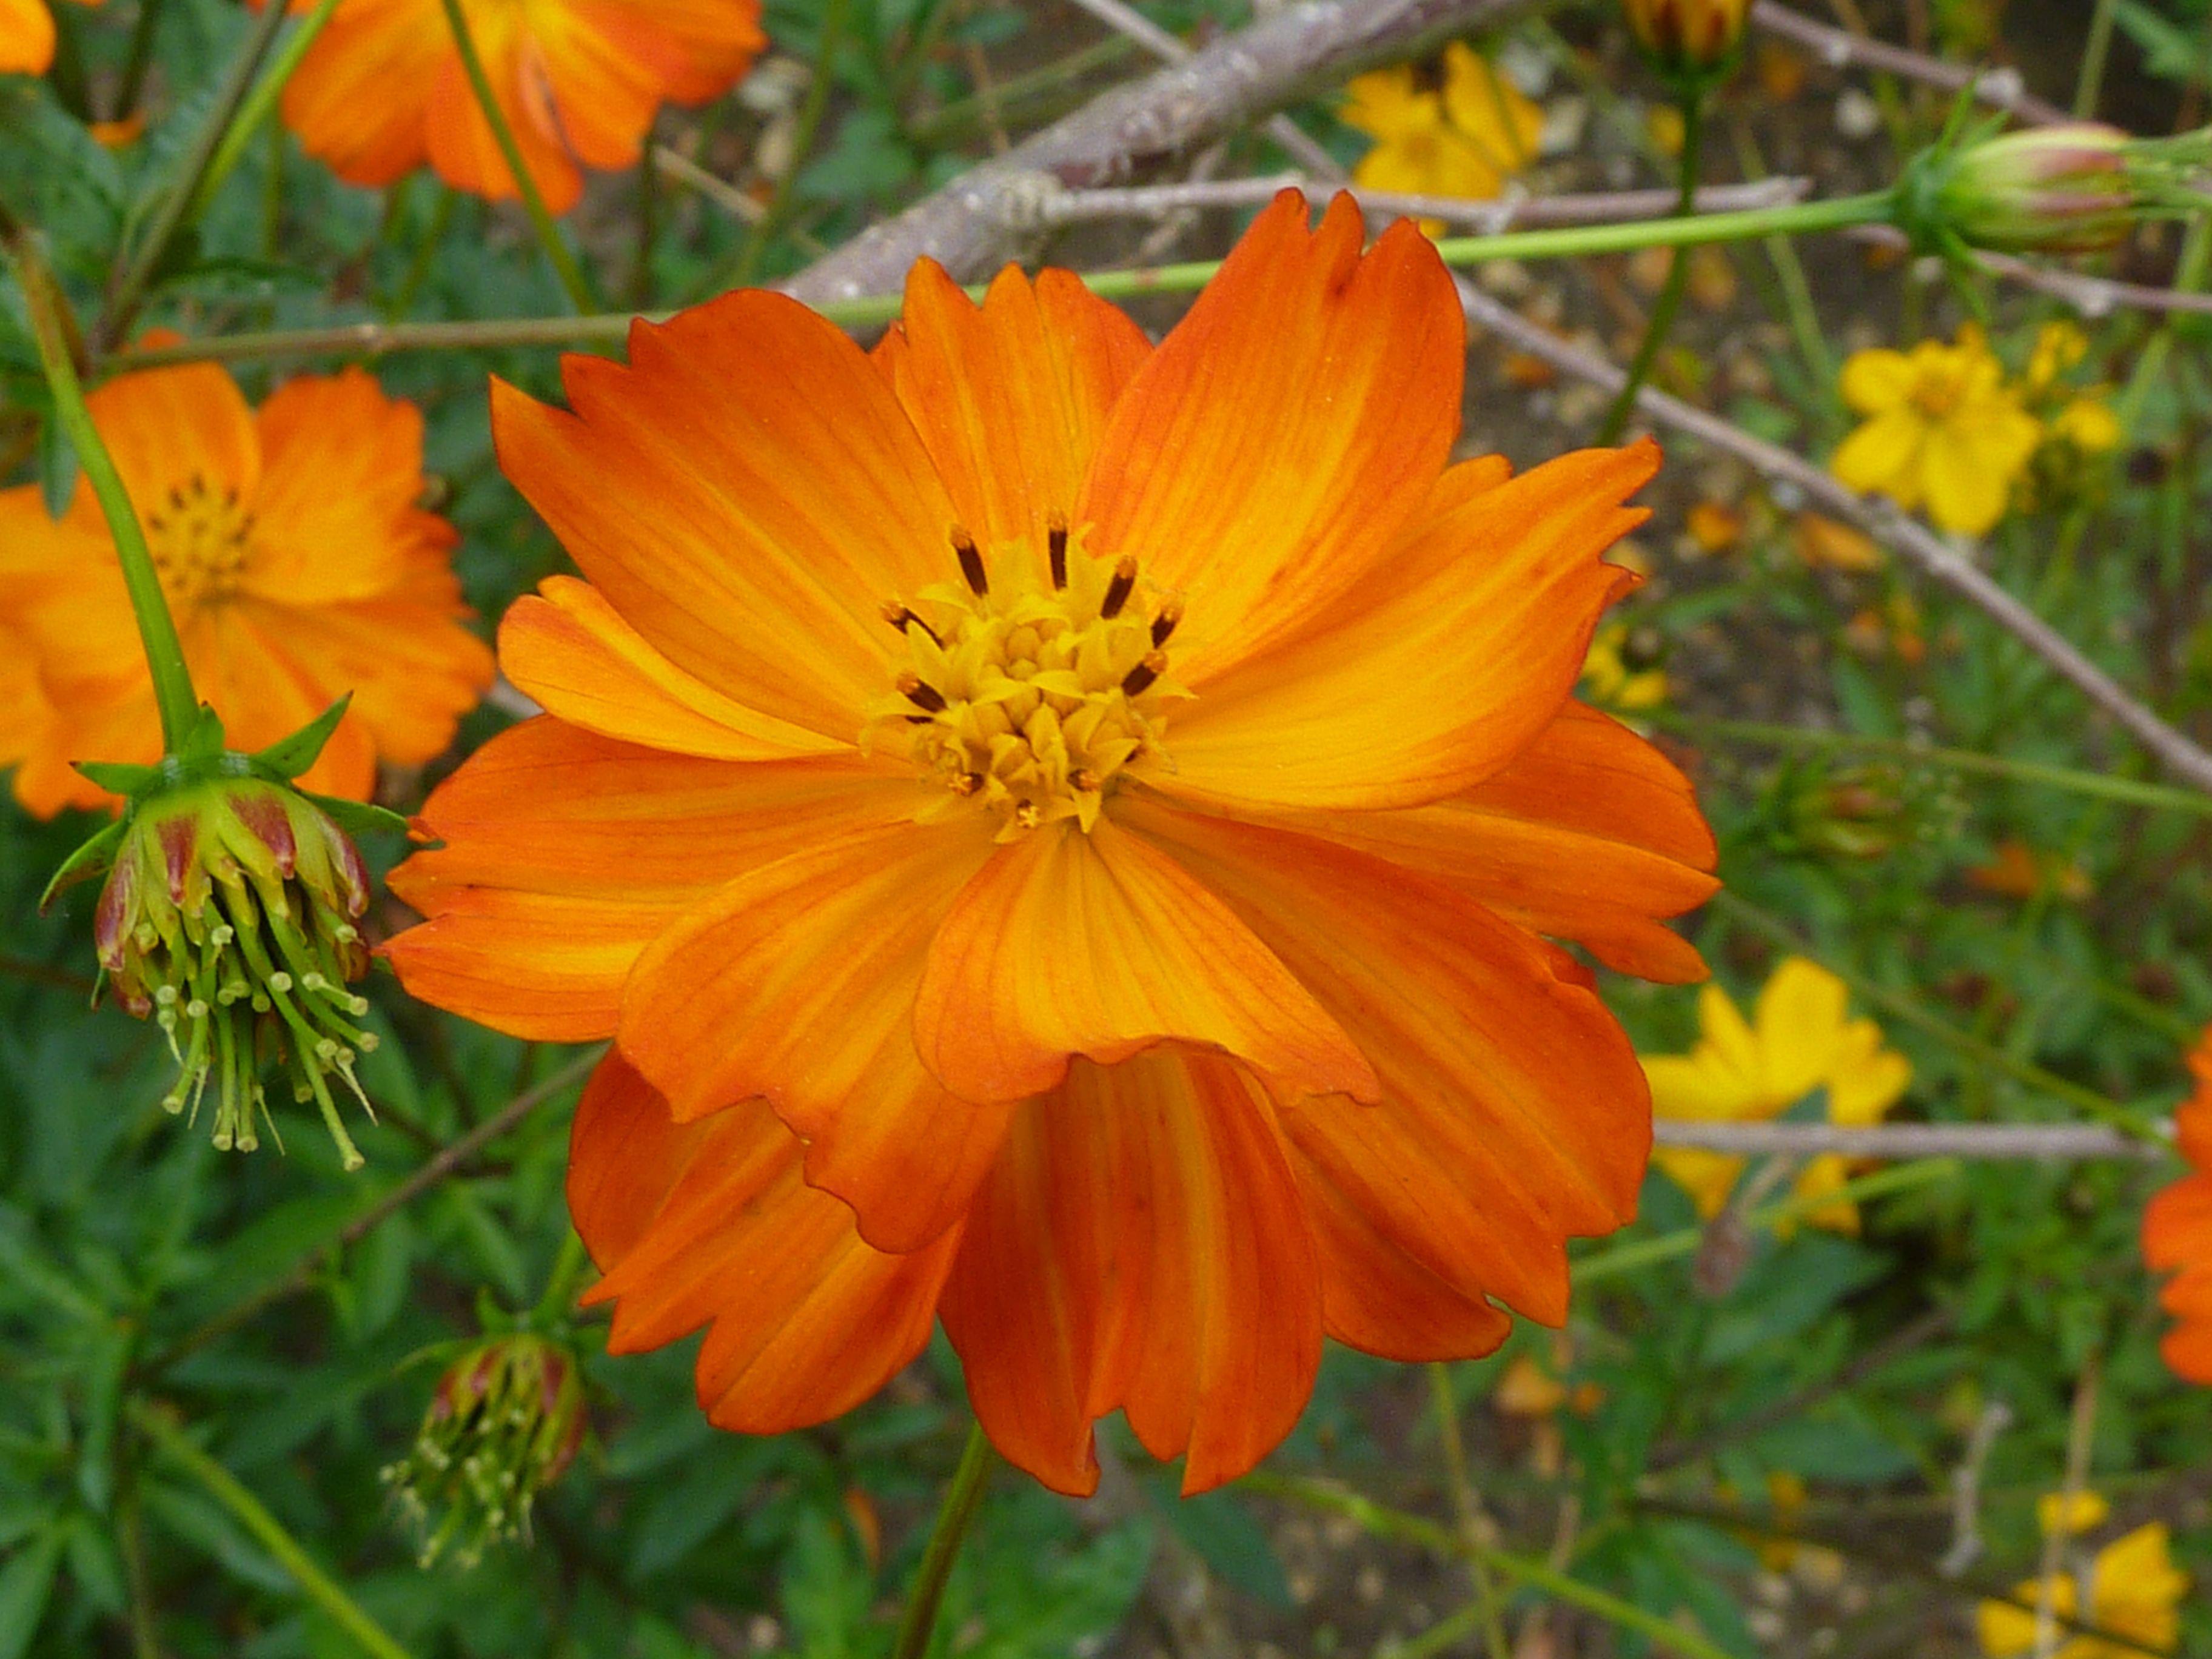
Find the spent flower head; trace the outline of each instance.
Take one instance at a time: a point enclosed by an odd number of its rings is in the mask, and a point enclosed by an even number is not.
[[[335,1092],[341,1087],[368,1108],[354,1064],[378,1039],[358,1024],[368,1004],[348,988],[367,971],[369,956],[359,924],[370,896],[367,870],[343,823],[361,829],[389,817],[374,809],[302,793],[289,780],[312,763],[345,708],[342,702],[303,732],[254,757],[224,749],[222,722],[208,709],[179,753],[153,767],[87,765],[85,772],[129,801],[121,817],[72,855],[48,891],[106,871],[94,927],[103,979],[130,1012],[161,1028],[179,1070],[163,1106],[194,1116],[212,1094],[214,1145],[246,1152],[258,1147],[258,1121],[270,1119],[261,1078],[267,1065],[282,1064],[298,1102],[314,1101],[349,1170],[363,1163],[339,1115]]]
[[[514,1334],[494,1337],[471,1347],[442,1375],[409,1455],[380,1472],[404,1516],[422,1534],[420,1565],[432,1566],[451,1546],[460,1565],[473,1566],[489,1545],[527,1536],[537,1496],[558,1479],[574,1459],[587,1429],[583,1389],[575,1359],[565,1347],[541,1335]]]

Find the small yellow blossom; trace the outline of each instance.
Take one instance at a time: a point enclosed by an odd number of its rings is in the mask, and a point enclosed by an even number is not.
[[[2024,409],[1978,328],[1963,326],[1953,344],[1924,339],[1906,353],[1882,348],[1859,351],[1847,360],[1841,379],[1842,397],[1863,420],[1831,460],[1834,476],[1853,489],[1887,495],[1908,510],[1925,506],[1931,519],[1946,532],[1983,535],[2000,520],[2041,436],[2041,424]]]
[[[2104,399],[2094,392],[2086,392],[2068,402],[2049,422],[2049,437],[2085,454],[2106,453],[2119,445],[2124,434],[2117,416]]]
[[[1632,712],[1656,708],[1665,702],[1669,691],[1665,671],[1636,659],[1626,623],[1610,623],[1600,628],[1592,641],[1580,678],[1581,690],[1589,701],[1615,712]]]
[[[2129,1644],[2085,1636],[2069,1637],[2055,1648],[2052,1659],[2139,1659],[2140,1650],[2172,1653],[2179,1638],[2179,1606],[2189,1589],[2189,1579],[2172,1564],[2168,1531],[2162,1522],[2134,1529],[2097,1552],[2089,1565],[2086,1604],[2074,1573],[2057,1573],[2048,1582],[2048,1601],[2053,1613],[2095,1626]],[[1977,1623],[1980,1645],[1990,1659],[2009,1659],[2034,1651],[2037,1640],[2035,1607],[2045,1591],[2045,1581],[2032,1578],[2015,1586],[2013,1601],[1984,1601],[1978,1607]],[[2106,1508],[2094,1494],[2075,1494],[2068,1532],[2076,1534],[2102,1522]],[[2040,1502],[2038,1511],[2047,1533],[2061,1519],[2062,1498],[2053,1493]]]
[[[1748,1024],[1728,993],[1709,983],[1699,994],[1700,1038],[1690,1054],[1644,1058],[1658,1117],[1710,1121],[1756,1121],[1776,1119],[1819,1089],[1826,1092],[1826,1121],[1846,1127],[1869,1127],[1881,1121],[1909,1085],[1912,1070],[1905,1057],[1883,1047],[1881,1030],[1871,1020],[1847,1018],[1848,991],[1841,979],[1807,958],[1784,959],[1760,992]],[[1701,1216],[1709,1218],[1722,1210],[1744,1165],[1743,1158],[1691,1148],[1662,1147],[1653,1160],[1692,1198]],[[1836,1190],[1849,1178],[1852,1161],[1832,1152],[1810,1159],[1794,1183],[1797,1194],[1809,1198]],[[1813,1224],[1846,1233],[1858,1230],[1856,1206],[1846,1199],[1816,1209],[1806,1218]]]
[[[1377,141],[1354,167],[1353,182],[1367,190],[1485,200],[1499,196],[1506,179],[1534,160],[1542,123],[1541,111],[1470,46],[1455,41],[1445,51],[1441,81],[1434,85],[1411,64],[1371,72],[1349,82],[1340,118]],[[1423,221],[1431,234],[1441,233],[1442,222]]]
[[[2090,344],[2087,335],[2078,325],[2065,320],[2044,324],[2039,331],[2022,383],[2031,401],[2045,397],[2063,376],[2086,358]]]

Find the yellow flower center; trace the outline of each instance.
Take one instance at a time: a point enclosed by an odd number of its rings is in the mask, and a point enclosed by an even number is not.
[[[1966,394],[1969,375],[1968,366],[1947,366],[1926,368],[1917,379],[1911,395],[1912,406],[1930,422],[1940,422],[1948,419],[1958,410]]]
[[[226,599],[240,586],[248,559],[255,517],[241,502],[236,487],[227,485],[218,490],[196,472],[186,484],[172,487],[164,501],[146,514],[144,525],[149,547],[166,593],[174,603],[192,604]]]
[[[872,705],[862,742],[903,750],[943,792],[921,814],[930,818],[972,803],[1003,819],[999,839],[1072,817],[1090,830],[1118,775],[1139,754],[1159,751],[1165,700],[1186,694],[1166,680],[1166,646],[1182,616],[1180,598],[1148,592],[1134,559],[1097,560],[1072,544],[1066,523],[1054,516],[1042,572],[1030,549],[995,550],[990,560],[963,529],[951,533],[962,579],[884,605],[884,619],[901,632],[907,651],[893,661],[892,693]]]

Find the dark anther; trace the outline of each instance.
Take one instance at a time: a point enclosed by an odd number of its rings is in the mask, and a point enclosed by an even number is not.
[[[1121,686],[1126,695],[1133,697],[1140,694],[1154,684],[1168,667],[1168,659],[1164,653],[1156,650],[1148,654],[1124,677]]]
[[[1137,563],[1134,558],[1125,555],[1118,562],[1102,602],[1101,616],[1109,620],[1118,616],[1133,589],[1137,570]]]
[[[885,601],[880,613],[886,623],[902,632],[909,624],[920,627],[931,640],[942,649],[943,641],[927,621],[896,599]]]
[[[1055,591],[1063,590],[1066,586],[1068,527],[1064,517],[1056,511],[1048,515],[1048,555],[1052,583]]]
[[[933,714],[945,710],[947,706],[945,700],[939,691],[921,679],[918,675],[909,671],[900,674],[895,681],[896,689],[916,706]]]
[[[985,780],[981,775],[970,771],[964,771],[955,775],[951,786],[954,793],[964,797],[972,796],[982,788]]]
[[[951,533],[951,539],[963,576],[973,592],[981,597],[988,594],[988,582],[981,557],[974,539],[964,529],[955,527]]]
[[[903,717],[907,723],[920,726],[933,724],[933,717],[927,714],[911,714]]]
[[[168,500],[173,508],[181,510],[185,505],[185,496],[183,489],[179,486],[173,485],[168,491]]]
[[[1180,599],[1171,598],[1164,603],[1152,623],[1150,631],[1152,642],[1156,648],[1164,646],[1174,632],[1182,616],[1182,607]]]

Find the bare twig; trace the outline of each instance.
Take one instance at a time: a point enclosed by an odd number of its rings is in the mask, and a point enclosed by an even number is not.
[[[2057,1518],[2044,1539],[2037,1579],[2033,1659],[2053,1659],[2058,1643],[2057,1582],[2066,1547],[2076,1531],[2074,1517],[2076,1503],[2086,1485],[2102,1376],[2102,1354],[2093,1352],[2085,1362],[2076,1382],[2070,1419],[2066,1462]]]
[[[1966,1450],[1952,1480],[1953,1539],[1950,1547],[1936,1566],[1946,1577],[1957,1578],[1966,1575],[1984,1548],[1978,1529],[1981,1479],[1988,1457],[1998,1437],[2014,1421],[2011,1408],[2000,1400],[1986,1402],[1971,1433]]]
[[[1755,25],[1809,50],[1815,58],[1834,69],[1859,68],[1882,70],[1953,92],[1971,87],[1977,100],[2029,123],[2051,124],[2071,119],[2065,110],[2026,92],[2019,70],[2009,67],[1964,66],[1822,24],[1774,0],[1757,0],[1750,16]]]
[[[785,283],[786,290],[810,304],[896,290],[917,258],[933,256],[961,281],[984,276],[1023,249],[1023,239],[994,210],[1011,175],[1043,173],[1066,186],[1091,187],[1123,181],[1174,158],[1195,153],[1217,138],[1316,89],[1368,67],[1414,55],[1451,36],[1503,24],[1528,11],[1534,0],[1307,0],[1221,39],[1179,63],[1102,96],[885,222],[872,228]]]
[[[757,225],[767,217],[768,208],[742,190],[705,168],[666,144],[655,144],[650,152],[650,164],[660,173],[684,184],[747,224]]]
[[[1790,483],[1819,510],[1855,525],[1974,605],[2127,730],[2176,776],[2212,793],[2212,756],[2126,690],[2059,633],[1937,533],[1883,502],[1856,495],[1811,461],[1678,398],[1647,387],[1639,394],[1638,407],[1645,415],[1743,459],[1763,476]],[[1626,383],[1625,371],[1521,317],[1509,307],[1463,283],[1460,294],[1470,321],[1559,370],[1611,392]]]
[[[2109,1128],[2094,1125],[1893,1124],[1855,1127],[1811,1122],[1722,1122],[1661,1119],[1654,1121],[1655,1139],[1659,1145],[1748,1156],[1780,1155],[1800,1158],[1828,1153],[1882,1158],[1957,1157],[1981,1159],[2052,1161],[2104,1158],[2144,1160],[2163,1156],[2158,1146]]]
[[[1977,264],[1990,274],[2061,300],[2083,316],[2096,319],[2119,309],[2212,314],[2212,294],[2130,283],[2038,264],[2011,255],[1983,250],[1974,256]],[[1906,236],[1892,226],[1870,225],[1853,228],[1845,233],[1855,239],[1894,249],[1908,246]]]
[[[1068,190],[1042,174],[1008,191],[996,210],[1013,214],[1017,229],[1116,219],[1162,217],[1188,210],[1261,205],[1283,188],[1312,188],[1315,181],[1301,173],[1285,173],[1264,177],[1098,190]],[[1631,221],[1656,217],[1674,210],[1677,193],[1670,189],[1534,196],[1522,193],[1482,200],[1354,189],[1346,191],[1371,218],[1425,217],[1487,235],[1516,227],[1558,226]],[[1811,180],[1778,177],[1749,184],[1710,187],[1698,192],[1698,211],[1753,210],[1789,204],[1810,195]],[[2212,308],[2212,296],[2195,296]]]

